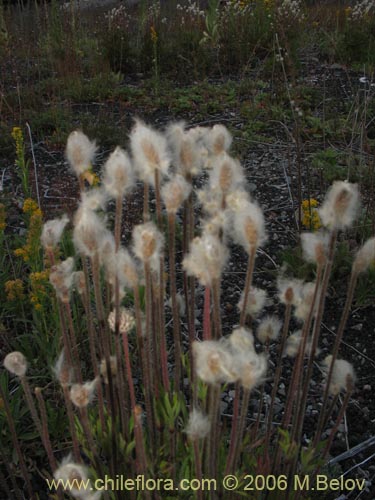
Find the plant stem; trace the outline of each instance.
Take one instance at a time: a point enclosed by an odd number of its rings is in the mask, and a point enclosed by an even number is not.
[[[38,401],[41,417],[43,434],[41,435],[42,441],[46,450],[49,462],[52,472],[56,471],[57,465],[55,458],[53,454],[51,443],[48,430],[48,421],[46,409],[45,404],[41,390],[39,387],[36,387],[34,391]]]
[[[329,389],[332,377],[334,365],[337,358],[346,323],[348,318],[351,306],[358,277],[357,273],[352,271],[350,278],[346,300],[342,315],[340,321],[335,340],[332,353],[332,358],[327,377],[324,393],[323,402],[318,423],[316,435],[314,439],[314,446],[319,442],[321,434],[323,430],[323,421],[328,401],[329,393]]]
[[[80,450],[76,431],[74,419],[74,415],[72,403],[70,399],[69,389],[68,384],[62,384],[63,394],[66,408],[68,417],[70,432],[72,439],[74,460],[77,462],[81,462]]]
[[[271,434],[272,422],[274,411],[274,405],[278,387],[282,371],[282,358],[286,342],[287,334],[288,334],[291,315],[292,305],[291,303],[287,303],[286,305],[283,328],[280,341],[277,358],[275,375],[272,389],[270,406],[268,415],[267,420],[267,426],[265,442],[265,453],[267,457]],[[287,412],[288,408],[289,399],[287,399],[287,406],[284,411]]]
[[[170,293],[172,304],[173,331],[174,343],[174,361],[175,365],[174,376],[174,390],[177,391],[180,389],[181,379],[181,359],[180,320],[177,299],[176,273],[175,268],[176,264],[175,259],[175,217],[174,213],[168,213],[168,242],[169,264]]]
[[[222,336],[221,320],[220,299],[220,284],[219,280],[214,280],[212,284],[213,306],[213,317],[215,337],[216,340],[220,339]]]
[[[330,235],[329,247],[326,266],[324,272],[321,289],[319,295],[319,301],[313,329],[312,338],[311,350],[308,362],[306,374],[303,385],[301,402],[294,432],[294,436],[297,443],[300,443],[300,434],[301,436],[309,385],[312,373],[314,359],[319,337],[324,309],[329,280],[332,268],[337,236],[337,231],[332,231]]]
[[[249,253],[247,269],[243,299],[243,307],[241,311],[240,318],[240,325],[242,328],[245,324],[246,318],[246,307],[250,290],[254,268],[255,262],[256,251],[256,247],[252,246]]]
[[[28,494],[32,500],[36,500],[36,494],[34,494],[31,484],[29,475],[23,454],[20,445],[17,435],[15,424],[13,418],[9,404],[1,385],[0,383],[0,395],[3,405],[8,423],[11,435],[12,442],[14,447],[16,451],[19,462],[21,471],[25,482]]]

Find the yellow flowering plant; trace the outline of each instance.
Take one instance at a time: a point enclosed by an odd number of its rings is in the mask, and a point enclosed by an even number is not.
[[[24,285],[22,280],[20,279],[16,279],[14,280],[9,280],[5,282],[4,286],[6,294],[7,300],[11,302],[18,300],[22,300],[24,297]]]
[[[35,311],[42,311],[46,298],[48,298],[51,291],[49,282],[49,269],[43,271],[30,273],[30,287],[29,298],[32,305]]]
[[[30,195],[29,178],[29,162],[25,156],[25,150],[24,139],[21,127],[13,127],[11,135],[15,142],[16,156],[15,164],[18,170],[18,174],[21,182],[23,192],[26,198]]]
[[[21,257],[23,261],[29,264],[32,270],[39,270],[41,261],[40,239],[43,222],[43,215],[41,210],[33,199],[27,198],[24,203],[23,208],[23,212],[28,216],[28,228],[26,242],[23,246],[15,249],[14,253],[17,257]]]
[[[314,231],[318,230],[321,226],[321,222],[317,208],[319,202],[315,199],[311,198],[312,199],[307,199],[302,201],[302,223],[304,227]]]

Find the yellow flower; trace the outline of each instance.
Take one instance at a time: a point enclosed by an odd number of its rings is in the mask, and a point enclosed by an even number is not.
[[[29,294],[29,298],[31,303],[36,311],[41,311],[43,308],[42,302],[49,296],[49,270],[45,270],[43,271],[30,273],[30,280],[31,290]]]
[[[302,223],[305,227],[314,231],[321,227],[321,221],[317,210],[318,202],[316,199],[307,199],[302,201]]]
[[[12,134],[11,134],[13,138],[16,142],[23,139],[23,136],[22,131],[20,127],[13,127],[12,132]]]
[[[6,282],[5,281],[4,287],[7,295],[7,299],[10,301],[20,300],[20,299],[24,298],[24,294],[23,283],[21,279],[17,279],[13,280],[10,280]]]
[[[352,8],[349,6],[345,8],[344,11],[346,17],[349,17],[352,11]]]
[[[156,44],[158,39],[158,35],[156,31],[154,26],[152,25],[150,29],[150,33],[152,42],[154,44]]]
[[[31,198],[26,198],[28,199],[25,199],[23,207],[23,212],[31,214],[38,210],[40,211],[40,210],[36,201]]]
[[[29,198],[24,201],[23,211],[30,215],[28,232],[27,235],[26,244],[22,247],[15,250],[14,254],[19,257],[22,257],[25,262],[28,262],[33,259],[36,259],[39,254],[40,250],[40,237],[41,235],[43,222],[42,217],[42,211],[38,207],[37,203],[30,198]]]
[[[15,141],[16,145],[16,154],[18,159],[20,159],[23,155],[23,144],[24,142],[23,135],[22,131],[20,127],[13,127],[12,132],[12,136]]]

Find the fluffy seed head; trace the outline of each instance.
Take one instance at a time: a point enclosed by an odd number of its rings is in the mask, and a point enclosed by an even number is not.
[[[71,383],[72,377],[72,372],[71,368],[67,365],[66,360],[64,355],[64,351],[62,351],[58,359],[55,364],[52,368],[52,370],[57,379],[61,385],[62,386],[67,386]]]
[[[41,236],[41,242],[43,246],[46,250],[52,250],[56,247],[60,240],[64,229],[67,224],[69,220],[65,214],[60,218],[48,221],[44,224]]]
[[[73,273],[73,282],[76,289],[80,295],[84,294],[86,291],[86,287],[85,276],[83,271],[77,271]]]
[[[210,174],[210,189],[219,189],[221,193],[225,196],[229,193],[235,190],[244,184],[244,177],[242,168],[239,162],[235,160],[225,153],[217,158],[213,164],[213,168]]]
[[[135,262],[128,251],[124,248],[120,248],[120,250],[116,253],[117,273],[118,278],[119,277],[120,282],[123,286],[134,289],[137,285],[139,280],[137,267]]]
[[[129,309],[121,308],[120,307],[119,328],[120,333],[129,333],[133,329],[135,325],[135,320],[134,315]],[[108,318],[108,323],[111,331],[115,332],[115,315],[116,317],[115,311],[111,311]]]
[[[197,143],[197,140],[191,132],[185,130],[185,125],[182,121],[178,123],[172,123],[167,129],[166,133],[167,135],[167,139],[172,151],[173,163],[176,167],[178,172],[185,178],[190,178],[198,174],[201,169],[202,160],[200,152],[200,148]]]
[[[159,257],[163,247],[164,242],[164,238],[162,234],[158,229],[155,224],[151,222],[135,226],[133,230],[133,244],[134,254],[143,262],[149,262],[151,266],[154,270],[158,269],[159,263]]]
[[[113,198],[118,198],[124,196],[125,192],[133,186],[134,180],[133,170],[130,159],[127,153],[118,146],[110,155],[104,167],[104,175],[103,182],[106,192]]]
[[[72,256],[63,261],[59,264],[52,267],[49,277],[49,281],[53,286],[57,295],[61,301],[65,302],[69,302],[70,290],[73,283],[74,273],[73,275],[74,260]]]
[[[94,158],[96,150],[96,144],[88,139],[87,136],[80,131],[74,131],[68,137],[66,149],[66,155],[67,159],[77,176],[82,174],[91,167],[91,164]]]
[[[229,209],[234,212],[240,211],[244,209],[250,201],[250,196],[248,192],[239,188],[229,193],[226,197],[226,204]]]
[[[8,354],[5,358],[3,363],[5,368],[11,373],[16,376],[21,377],[25,376],[28,367],[26,358],[21,352],[15,351]]]
[[[84,500],[99,500],[101,496],[101,491],[94,492],[90,481],[89,480],[89,472],[87,467],[73,462],[70,455],[63,459],[60,466],[54,471],[54,477],[56,481],[60,481],[64,484],[69,485],[68,492],[72,497]]]
[[[165,205],[167,213],[175,214],[183,202],[187,199],[190,194],[191,190],[191,184],[186,181],[183,176],[179,175],[175,175],[172,180],[163,185],[161,191],[161,195]]]
[[[285,349],[283,354],[284,356],[295,357],[298,353],[302,338],[302,331],[298,330],[289,336],[286,341]],[[305,356],[309,356],[311,352],[311,348],[312,344],[311,339],[308,339],[306,343],[305,352]],[[316,349],[315,353],[316,357],[320,352],[319,349]]]
[[[150,127],[145,125],[141,121],[137,121],[130,135],[130,141],[133,158],[137,170],[142,180],[152,185],[155,183],[155,169],[160,172],[161,177],[167,175],[170,163],[170,159],[167,147],[167,142],[164,136]]]
[[[201,410],[194,408],[189,415],[189,419],[185,431],[189,438],[193,441],[200,439],[204,439],[209,433],[211,428],[210,421],[207,415],[204,414]]]
[[[255,351],[250,353],[240,353],[235,357],[235,361],[239,375],[239,380],[241,384],[245,389],[250,390],[254,389],[258,385],[263,382],[267,369],[267,357],[263,354],[257,354]]]
[[[73,239],[77,252],[88,257],[93,257],[98,252],[103,235],[107,231],[102,220],[93,210],[87,209],[81,205],[75,214]]]
[[[327,238],[318,233],[303,233],[301,236],[301,240],[304,257],[306,261],[315,263],[319,266],[323,266],[325,264],[327,256],[327,250],[328,242]]]
[[[348,384],[352,385],[355,381],[356,378],[353,366],[345,360],[341,359],[336,359],[333,367],[332,376],[329,389],[330,394],[335,395],[339,394],[340,392],[348,389]],[[323,362],[323,367],[327,373],[330,369],[332,362],[332,355],[328,355]]]
[[[108,376],[106,360],[102,359],[100,363],[100,373],[104,380],[105,384],[109,384]],[[111,374],[114,378],[117,374],[117,360],[116,356],[110,356],[110,362],[109,362]]]
[[[232,137],[226,127],[220,124],[213,126],[206,137],[207,145],[209,152],[214,155],[217,156],[229,150],[232,141]]]
[[[197,375],[202,381],[208,384],[229,383],[236,381],[239,378],[233,362],[233,357],[227,348],[226,349],[223,343],[219,341],[205,341],[201,342],[195,341],[192,345],[193,352],[195,363],[195,367]]]
[[[248,296],[246,306],[245,304],[246,309],[246,313],[248,316],[257,317],[263,309],[265,305],[267,300],[267,296],[265,291],[261,289],[255,287],[251,287]],[[244,304],[244,293],[242,292],[240,299],[237,306],[240,312],[243,310]]]
[[[206,214],[210,216],[210,217],[214,217],[222,212],[222,194],[218,188],[212,189],[206,188],[198,191],[197,196],[198,200]]]
[[[186,271],[188,275],[192,275],[196,277],[203,286],[210,286],[214,280],[218,280],[221,276],[224,267],[228,257],[228,249],[221,243],[219,238],[210,234],[204,233],[201,237],[197,237],[192,240],[189,253],[183,260],[183,267]]]
[[[294,279],[288,279],[283,276],[280,276],[277,283],[279,294],[279,298],[280,302],[286,305],[290,304],[288,305],[294,304],[296,299],[301,296],[302,281]]]
[[[266,316],[260,323],[258,327],[257,334],[258,338],[262,344],[268,342],[266,341],[276,340],[279,335],[281,328],[282,324],[280,320],[275,316]]]
[[[250,202],[248,202],[243,209],[235,213],[234,218],[234,223],[235,237],[238,243],[241,244],[248,253],[254,248],[256,249],[259,246],[266,240],[265,227],[263,212],[257,204]]]
[[[345,181],[335,181],[328,192],[322,206],[319,210],[320,217],[324,226],[330,229],[344,229],[351,226],[356,215],[359,205],[359,193],[357,184],[352,184]]]
[[[294,303],[295,306],[294,315],[298,320],[304,321],[308,318],[313,302],[316,283],[312,282],[313,283],[305,283],[300,287],[298,296],[295,296]],[[314,306],[313,316],[315,316],[318,304],[317,305],[317,300]]]
[[[353,271],[357,273],[361,273],[366,271],[371,265],[375,263],[375,237],[373,237],[366,241],[366,242],[358,251],[355,257],[353,265]]]
[[[248,328],[240,327],[233,330],[231,334],[228,338],[228,342],[230,347],[232,351],[236,353],[247,352],[254,352],[254,337],[252,333]]]
[[[87,382],[83,384],[73,384],[70,390],[70,398],[72,402],[75,406],[79,408],[83,408],[87,407],[92,400],[93,399],[96,386],[98,379],[94,379],[93,381]]]

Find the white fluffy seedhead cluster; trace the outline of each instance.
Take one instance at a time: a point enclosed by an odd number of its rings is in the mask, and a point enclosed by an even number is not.
[[[277,16],[279,17],[280,21],[284,23],[285,25],[289,25],[301,22],[305,18],[302,9],[302,4],[301,0],[282,0],[277,9]]]
[[[147,222],[147,223],[138,225],[134,227],[132,237],[133,235],[133,250],[136,257],[144,263],[149,263],[153,271],[158,271],[160,255],[162,251],[164,243],[164,237],[153,222]]]
[[[210,173],[209,184],[210,189],[215,190],[219,190],[222,196],[225,196],[239,188],[245,181],[242,167],[238,161],[232,158],[228,154],[224,153],[213,161],[212,169]]]
[[[81,408],[86,408],[93,399],[97,383],[99,382],[97,378],[93,380],[82,384],[72,384],[70,391],[70,398],[72,402],[76,407]]]
[[[195,363],[194,363],[197,375],[202,381],[210,385],[235,382],[239,377],[230,352],[222,341],[208,340],[201,342],[195,341],[192,346]]]
[[[200,439],[204,439],[209,433],[211,428],[210,421],[207,415],[204,414],[200,409],[194,408],[189,415],[189,419],[185,431],[188,436],[190,440],[195,441]]]
[[[301,234],[301,241],[303,253],[304,257],[307,262],[311,262],[316,264],[319,266],[323,266],[325,263],[327,258],[328,244],[328,240],[327,235],[320,233],[311,233],[310,232]]]
[[[276,340],[278,338],[281,328],[282,324],[280,320],[275,316],[269,315],[262,319],[258,327],[257,332],[257,336],[259,340],[263,344],[272,340]]]
[[[72,497],[83,500],[99,500],[101,497],[101,492],[94,492],[90,481],[89,480],[89,471],[87,467],[73,462],[70,455],[63,459],[60,466],[55,470],[54,475],[55,480],[59,481],[60,480],[62,484],[70,484],[68,492]]]
[[[21,352],[15,351],[10,353],[5,357],[3,362],[4,366],[10,373],[19,377],[22,377],[26,375],[28,365],[25,356]]]
[[[120,248],[116,255],[116,261],[117,275],[121,286],[128,288],[133,289],[138,286],[139,278],[138,269],[135,261],[128,251],[124,248]]]
[[[123,197],[126,191],[132,188],[134,180],[133,168],[128,154],[119,147],[117,147],[111,154],[104,166],[103,184],[106,191],[111,198],[119,198]]]
[[[52,370],[56,378],[59,382],[61,386],[65,386],[66,387],[70,385],[72,381],[72,368],[68,366],[65,358],[64,351],[62,351],[59,357],[56,362],[52,368]]]
[[[278,295],[280,302],[287,305],[295,304],[296,301],[301,294],[302,284],[302,280],[293,279],[289,279],[282,275],[278,279],[277,285],[279,294]]]
[[[294,302],[295,307],[294,311],[294,315],[298,320],[305,321],[307,318],[313,305],[314,295],[316,283],[303,283],[299,290],[299,294],[295,295]],[[314,306],[313,316],[315,316],[318,304],[316,299]]]
[[[190,183],[188,183],[182,175],[176,174],[170,181],[164,184],[161,190],[161,195],[166,208],[167,213],[176,214],[176,213],[182,204],[189,196],[192,188]]]
[[[49,278],[50,283],[52,284],[55,290],[57,296],[64,302],[69,302],[70,292],[73,282],[74,275],[73,271],[74,265],[74,261],[73,257],[69,257],[57,265],[53,266],[50,273]]]
[[[206,215],[212,218],[219,214],[223,213],[222,202],[222,194],[218,188],[211,188],[207,187],[202,189],[197,192],[197,197],[199,204],[201,204],[204,211]]]
[[[336,359],[333,367],[332,376],[330,384],[329,389],[330,394],[335,395],[339,394],[339,393],[348,389],[348,384],[352,385],[356,379],[353,366],[345,360],[341,359]],[[325,358],[323,362],[323,367],[327,374],[329,370],[332,363],[332,355],[330,355]]]
[[[335,181],[329,190],[326,196],[323,204],[319,210],[319,215],[324,226],[331,230],[341,230],[350,227],[354,220],[359,207],[359,193],[357,184],[353,184],[343,181]]]
[[[367,16],[375,12],[375,5],[373,0],[360,0],[354,5],[352,10],[350,14],[350,18],[355,21],[361,21]]]
[[[234,213],[234,238],[249,254],[252,249],[257,248],[263,243],[265,242],[266,238],[264,216],[262,210],[256,203],[250,202],[244,204],[243,208]]]
[[[370,266],[375,264],[375,237],[372,237],[359,249],[355,257],[353,265],[353,271],[357,273],[361,273],[366,271]]]
[[[95,154],[97,148],[95,142],[91,142],[87,137],[87,136],[80,131],[74,131],[68,137],[66,149],[66,158],[78,177],[91,167]]]
[[[302,338],[302,331],[298,330],[289,336],[286,341],[285,349],[283,355],[286,356],[292,357],[292,358],[297,356],[301,344]],[[304,356],[310,356],[311,352],[312,343],[311,339],[308,339],[305,346],[305,351]],[[315,355],[319,355],[319,349],[316,349]]]
[[[119,329],[120,333],[129,333],[133,329],[135,325],[135,321],[134,314],[129,309],[121,308],[120,307],[119,325]],[[115,311],[111,311],[108,317],[108,323],[111,331],[115,332],[115,326],[116,313]]]
[[[54,219],[46,222],[43,226],[41,237],[41,242],[45,250],[53,250],[57,246],[60,241],[63,232],[69,220],[65,213],[61,218]]]
[[[74,225],[73,240],[77,251],[84,256],[93,257],[99,250],[103,236],[106,232],[106,228],[102,219],[97,214],[95,211],[86,207],[83,201],[76,213],[74,219]]]
[[[203,286],[210,286],[213,281],[220,279],[224,267],[228,258],[228,250],[221,242],[219,238],[211,234],[204,233],[201,237],[197,237],[192,240],[189,253],[183,260],[183,266],[188,275],[195,276]]]
[[[196,373],[200,379],[208,384],[215,384],[239,382],[246,390],[252,390],[257,384],[261,383],[266,372],[267,364],[267,358],[262,354],[256,354],[254,347],[254,339],[252,333],[245,328],[239,328],[234,330],[230,336],[217,341],[194,342],[193,349]]]
[[[178,173],[188,180],[199,174],[207,157],[207,151],[203,143],[202,137],[197,132],[198,127],[195,129],[185,130],[185,125],[182,121],[178,123],[173,123],[168,127],[166,132],[168,141],[172,154],[173,165],[174,165]]]
[[[141,180],[151,185],[155,185],[155,171],[158,170],[161,178],[167,176],[171,160],[166,139],[164,135],[147,126],[140,121],[137,121],[130,135],[130,142],[134,164]]]
[[[245,306],[245,312],[247,316],[256,317],[259,315],[265,306],[267,301],[267,296],[265,291],[256,287],[251,287],[247,298],[247,302]],[[244,292],[242,291],[240,299],[237,306],[240,311],[242,311],[244,304]]]
[[[227,341],[230,349],[234,365],[236,366],[238,381],[246,390],[251,390],[261,383],[264,379],[267,369],[267,357],[263,354],[257,354],[254,348],[254,338],[252,332],[243,327],[235,329],[226,341]]]
[[[218,124],[213,126],[205,136],[205,140],[209,153],[214,156],[218,156],[228,151],[231,145],[232,141],[232,137],[231,135],[225,126]]]

